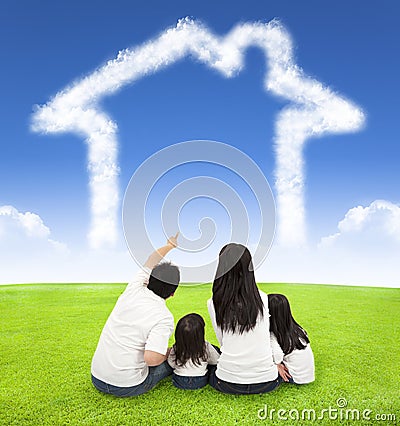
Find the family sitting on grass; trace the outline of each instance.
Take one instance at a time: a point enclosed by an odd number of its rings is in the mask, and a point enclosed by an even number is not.
[[[177,235],[169,239],[167,244],[150,255],[144,266],[119,298],[103,329],[91,365],[92,383],[99,391],[121,397],[135,396],[150,391],[159,381],[172,374],[173,385],[181,389],[199,389],[209,384],[218,391],[230,394],[251,394],[271,392],[283,382],[302,384],[314,382],[314,359],[307,333],[293,318],[287,298],[280,294],[266,294],[257,288],[250,251],[242,245],[232,243],[222,247],[212,291],[212,298],[208,300],[208,310],[220,347],[212,345],[204,339],[205,322],[201,316],[195,313],[184,316],[178,321],[175,331],[175,344],[168,349],[169,339],[174,330],[174,319],[164,300],[173,296],[179,284],[180,274],[177,266],[161,261],[170,250],[177,246]]]

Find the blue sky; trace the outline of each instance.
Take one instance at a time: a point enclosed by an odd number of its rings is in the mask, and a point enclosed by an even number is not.
[[[365,128],[355,133],[331,134],[309,140],[305,147],[305,202],[309,243],[315,248],[323,238],[338,233],[338,224],[353,207],[361,206],[366,209],[376,200],[386,200],[391,206],[363,211],[369,218],[360,232],[370,226],[378,230],[390,220],[396,221],[399,202],[400,161],[398,106],[400,61],[398,53],[399,35],[398,23],[400,7],[395,1],[371,2],[269,1],[223,2],[138,2],[118,1],[57,2],[3,1],[0,7],[0,39],[2,56],[0,113],[2,117],[2,136],[0,142],[0,206],[12,206],[21,213],[31,212],[39,216],[50,232],[46,238],[63,243],[71,253],[84,253],[87,248],[86,236],[90,222],[90,210],[87,167],[87,148],[81,136],[71,133],[46,135],[31,131],[33,106],[45,104],[58,92],[115,57],[120,50],[138,45],[157,36],[167,28],[175,26],[178,19],[188,16],[201,21],[214,33],[222,36],[240,22],[279,19],[292,36],[296,62],[306,74],[353,102],[363,110],[366,116]],[[100,104],[118,125],[120,189],[123,193],[135,169],[153,153],[175,143],[196,139],[217,140],[241,149],[256,162],[274,188],[275,157],[273,149],[274,127],[277,114],[288,102],[265,92],[262,88],[265,62],[261,50],[250,48],[245,55],[246,67],[236,77],[228,79],[188,57],[155,74],[137,81],[112,96],[103,98]],[[379,252],[385,252],[386,247],[397,250],[398,227],[394,224],[387,237],[379,240]],[[348,270],[334,281],[365,282],[364,275],[351,274]],[[360,238],[352,230],[350,243],[343,237],[336,253],[353,246],[354,238]],[[30,280],[10,271],[0,281]],[[384,265],[394,277],[390,285],[399,283],[400,271],[391,271],[395,264]],[[300,270],[298,276],[288,277],[294,281],[314,280]],[[0,243],[0,249],[6,252],[13,233]],[[15,263],[26,261],[16,247]],[[63,275],[60,268],[60,281],[80,279]],[[274,278],[288,279],[276,268]],[[41,279],[41,274],[34,271],[32,280]],[[45,265],[48,253],[37,261]],[[4,230],[9,224],[0,222]],[[43,272],[43,280],[51,279]],[[267,271],[261,278],[269,279]]]

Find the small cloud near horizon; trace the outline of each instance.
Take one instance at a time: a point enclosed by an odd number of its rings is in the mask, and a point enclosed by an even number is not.
[[[363,251],[367,250],[372,251],[382,251],[384,245],[385,249],[396,247],[400,250],[400,205],[384,200],[375,200],[368,206],[359,206],[349,209],[342,220],[337,224],[338,232],[321,239],[319,244],[319,248],[324,249],[334,246],[339,246],[344,249],[351,250],[355,250],[359,249]]]
[[[338,225],[338,232],[321,239],[321,243],[299,249],[285,247],[274,244],[264,264],[255,271],[257,282],[311,283],[400,287],[400,269],[397,264],[400,254],[400,206],[385,200],[376,200],[366,207],[360,206],[349,209]],[[89,248],[71,251],[64,243],[52,239],[50,229],[37,214],[30,212],[22,213],[12,206],[1,206],[0,211],[0,254],[1,284],[44,282],[54,283],[59,282],[128,282],[139,268],[123,245],[115,249],[92,250]],[[171,252],[172,260],[180,254]],[[197,277],[191,277],[190,281],[195,282]]]

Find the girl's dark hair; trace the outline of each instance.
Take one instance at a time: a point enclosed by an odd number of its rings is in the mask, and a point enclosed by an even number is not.
[[[230,243],[223,247],[220,252],[217,270],[212,289],[213,295],[213,302],[216,315],[216,322],[222,331],[237,331],[241,334],[245,331],[249,331],[255,327],[259,315],[263,317],[263,303],[255,280],[251,255],[248,249],[243,245],[234,243]]]
[[[199,315],[195,313],[191,313],[181,318],[178,322],[175,331],[175,343],[173,346],[175,353],[175,360],[176,364],[181,366],[190,360],[196,365],[201,365],[201,361],[206,361],[206,348],[204,335],[205,323],[203,318]]]
[[[309,342],[309,339],[305,331],[294,319],[292,315],[288,299],[283,294],[269,294],[268,296],[270,319],[270,330],[275,336],[285,355],[291,353],[295,348],[300,350],[305,348]]]

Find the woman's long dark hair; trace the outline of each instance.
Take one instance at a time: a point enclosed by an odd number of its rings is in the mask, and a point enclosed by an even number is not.
[[[243,333],[245,331],[249,331],[255,327],[258,317],[263,315],[263,303],[255,280],[251,255],[248,249],[244,246],[240,244],[230,243],[222,248],[219,255],[219,261],[212,289],[213,295],[213,302],[216,315],[216,322],[222,331],[227,331]]]
[[[196,365],[201,365],[201,361],[206,361],[206,348],[204,335],[205,323],[203,318],[199,315],[195,313],[191,313],[181,318],[178,322],[175,331],[175,343],[173,346],[175,353],[175,361],[178,366],[181,366],[190,360]]]
[[[269,294],[268,296],[270,319],[270,332],[274,333],[275,336],[285,355],[291,353],[295,348],[300,350],[305,348],[309,342],[309,339],[305,331],[294,319],[292,315],[288,299],[283,294]]]

